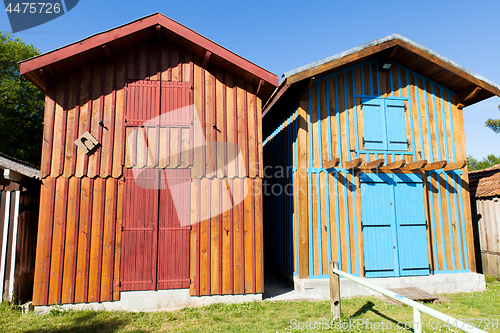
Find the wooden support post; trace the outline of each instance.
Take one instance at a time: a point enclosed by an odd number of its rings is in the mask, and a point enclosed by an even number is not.
[[[340,286],[339,275],[333,272],[332,268],[339,269],[339,263],[336,261],[330,261],[329,266],[330,267],[329,271],[330,291],[330,295],[331,311],[332,319],[335,320],[340,319],[341,315],[340,291]]]

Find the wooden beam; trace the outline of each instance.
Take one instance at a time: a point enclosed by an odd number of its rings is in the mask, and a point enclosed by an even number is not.
[[[362,160],[361,158],[357,158],[350,161],[344,163],[344,168],[347,169],[352,169],[357,168],[362,164]]]
[[[385,166],[379,168],[379,170],[383,171],[388,170],[392,170],[399,169],[405,166],[406,162],[405,160],[398,160],[386,164]]]
[[[113,60],[113,56],[107,45],[105,44],[106,45],[102,45],[102,49],[104,52],[107,58],[109,63],[113,63],[114,59]]]
[[[305,70],[296,74],[292,75],[287,78],[289,85],[302,80],[336,68],[344,65],[349,64],[361,59],[366,58],[380,51],[388,49],[396,45],[401,44],[396,40],[392,40],[387,42],[367,48],[357,52],[352,53],[341,58],[333,60],[327,63],[319,65],[310,69]]]
[[[385,159],[381,158],[383,159],[378,159],[367,163],[363,166],[360,168],[365,169],[376,169],[381,167],[385,163]]]
[[[461,110],[462,109],[466,106],[465,105],[461,103],[457,103],[457,108]]]
[[[211,55],[212,55],[212,52],[208,51],[206,51],[203,61],[203,68],[206,69],[207,69],[209,64]]]
[[[328,169],[334,168],[338,166],[340,161],[340,159],[338,158],[334,158],[331,160],[327,161],[323,161],[323,168]]]
[[[159,25],[156,25],[156,36],[157,42],[161,44],[162,42],[162,36],[161,25],[157,24]]]
[[[315,78],[314,76],[310,78],[307,88],[304,90],[307,91],[312,87],[314,83]]]
[[[465,102],[477,96],[477,95],[481,90],[482,88],[477,86],[476,87],[470,88],[459,93],[458,96],[460,102]]]
[[[428,164],[424,169],[426,171],[428,171],[440,169],[444,168],[447,164],[447,161],[445,160],[441,161],[440,161]]]
[[[448,171],[460,169],[464,168],[467,164],[467,160],[464,160],[456,162],[449,164],[447,164],[445,168],[444,166],[444,171]]]
[[[254,95],[258,96],[261,89],[264,84],[264,82],[261,78],[260,80],[257,88],[256,94]]]
[[[407,170],[416,170],[424,168],[427,164],[428,163],[427,160],[418,160],[416,161],[415,161],[407,163],[406,164],[402,169]]]

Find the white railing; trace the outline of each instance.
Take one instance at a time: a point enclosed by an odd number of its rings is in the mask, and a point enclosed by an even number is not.
[[[330,290],[332,314],[334,317],[340,317],[340,297],[339,288],[340,286],[338,276],[341,276],[396,300],[409,306],[413,307],[414,320],[413,329],[415,333],[421,333],[422,331],[421,312],[425,313],[448,324],[450,327],[454,327],[462,330],[466,332],[481,332],[486,333],[486,332],[471,325],[433,309],[405,297],[396,293],[371,283],[364,279],[359,278],[344,272],[338,269],[338,262],[330,261]]]

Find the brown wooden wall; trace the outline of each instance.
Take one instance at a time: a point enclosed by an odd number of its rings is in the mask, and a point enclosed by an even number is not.
[[[191,232],[191,293],[195,295],[255,293],[263,292],[262,249],[262,219],[259,207],[262,168],[261,99],[255,95],[256,87],[210,64],[204,70],[202,60],[170,43],[144,43],[115,55],[112,64],[104,60],[92,63],[55,78],[47,90],[41,172],[43,183],[41,194],[40,225],[38,239],[34,300],[34,305],[118,300],[119,296],[119,283],[124,167],[160,167],[144,163],[140,165],[126,164],[126,84],[142,80],[156,80],[191,83],[195,108],[204,133],[195,131],[193,136],[182,133],[170,133],[170,143],[177,146],[179,134],[183,146],[192,141],[197,148],[202,145],[203,136],[210,142],[218,142],[193,152],[193,161],[180,156],[179,161],[189,161],[164,167],[189,167],[192,171],[192,217],[197,216]],[[229,183],[237,189],[253,188],[248,192],[256,195],[243,198],[241,204],[213,217],[207,213],[216,202],[207,203],[207,194],[222,190]],[[88,157],[73,143],[84,131],[88,131],[103,145]],[[225,168],[237,153],[234,145],[219,145],[225,142],[237,144],[241,153],[241,159]],[[228,205],[239,200],[221,201],[220,205]]]

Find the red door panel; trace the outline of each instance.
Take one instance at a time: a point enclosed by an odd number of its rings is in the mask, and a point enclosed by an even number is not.
[[[189,276],[189,243],[190,227],[189,223],[190,213],[190,169],[165,169],[161,171],[161,178],[162,186],[166,189],[161,189],[159,195],[160,200],[159,215],[158,260],[158,289],[171,289],[188,288],[190,283]]]
[[[123,216],[121,270],[120,278],[121,280],[121,291],[140,290],[152,290],[156,289],[157,232],[158,214],[158,170],[152,169],[135,169],[137,174],[134,178],[133,169],[125,169],[124,207]]]

